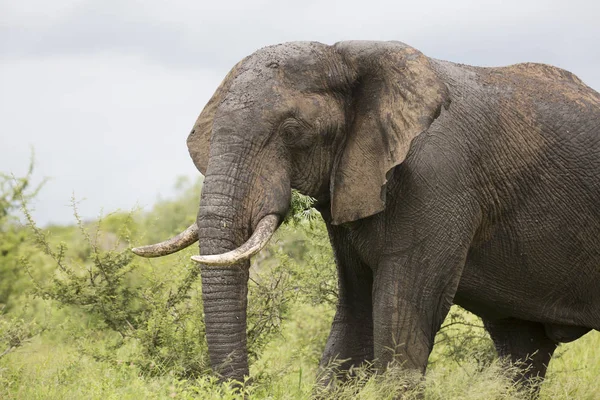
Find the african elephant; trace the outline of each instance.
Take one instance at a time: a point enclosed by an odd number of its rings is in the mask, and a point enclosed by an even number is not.
[[[190,156],[205,178],[197,222],[177,237],[159,244],[133,249],[136,254],[151,257],[175,252],[199,240],[201,273],[207,338],[212,366],[223,377],[241,380],[248,372],[246,345],[246,313],[249,258],[264,246],[287,213],[292,188],[317,200],[316,207],[324,218],[334,251],[339,275],[339,303],[321,364],[335,357],[346,360],[344,368],[369,360],[379,369],[396,360],[408,368],[424,372],[436,333],[453,302],[482,317],[500,355],[514,360],[527,358],[523,377],[542,376],[558,343],[574,340],[593,329],[600,330],[600,95],[572,74],[549,65],[528,63],[496,68],[474,67],[433,59],[400,42],[347,41],[330,46],[313,42],[286,43],[261,49],[234,66],[200,114],[187,140]]]

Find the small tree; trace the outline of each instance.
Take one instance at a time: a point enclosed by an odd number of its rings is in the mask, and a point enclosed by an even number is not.
[[[145,227],[159,230],[152,233],[163,238],[180,230],[193,221],[200,185],[191,186],[180,181],[178,186],[181,193],[178,199],[160,201],[151,212],[136,222],[132,214],[112,214],[93,223],[85,223],[78,214],[75,200],[71,200],[80,240],[75,241],[77,248],[64,242],[57,243],[48,232],[39,228],[25,205],[24,212],[35,243],[54,265],[51,275],[36,280],[36,269],[28,260],[23,260],[23,265],[35,282],[37,297],[55,301],[62,307],[74,307],[91,316],[97,322],[99,331],[110,331],[117,334],[115,339],[81,349],[96,358],[111,362],[125,361],[133,363],[149,374],[161,374],[171,372],[186,378],[199,376],[208,371],[208,358],[202,314],[201,289],[198,277],[200,269],[189,258],[189,250],[173,256],[152,260],[145,260],[134,256],[130,250],[130,231],[140,232]],[[305,273],[299,263],[290,261],[283,248],[274,243],[269,250],[271,266],[264,268],[254,268],[249,290],[248,324],[249,332],[249,351],[253,359],[258,358],[263,348],[280,330],[282,321],[288,311],[288,305],[307,293],[312,283],[299,282],[310,276],[310,271],[322,270],[316,267]],[[312,200],[296,193],[293,198],[289,221],[300,230],[310,230],[320,216],[311,208]],[[126,361],[117,356],[117,350],[131,342],[136,351],[130,352]],[[106,249],[102,245],[107,234],[116,235],[112,248]],[[308,235],[303,246],[311,246],[314,240]],[[172,214],[176,214],[177,223],[173,225]],[[310,295],[312,302],[319,295]],[[319,275],[319,286],[324,283]],[[322,231],[317,229],[321,241]]]
[[[26,321],[18,315],[6,316],[20,301],[24,293],[31,288],[31,283],[21,267],[19,260],[26,256],[27,232],[20,224],[17,212],[23,203],[25,204],[35,197],[44,184],[45,180],[32,189],[32,178],[34,167],[34,160],[32,156],[26,175],[19,178],[7,173],[0,173],[0,359],[22,345],[34,336],[44,330],[33,321]]]
[[[21,206],[34,198],[42,187],[45,181],[32,188],[32,178],[34,167],[34,160],[32,156],[27,173],[22,177],[18,178],[10,174],[0,172],[0,304],[6,312],[14,306],[11,297],[14,293],[23,293],[30,285],[19,265],[19,258],[23,256],[23,250],[27,237],[27,231],[21,227],[17,213]]]

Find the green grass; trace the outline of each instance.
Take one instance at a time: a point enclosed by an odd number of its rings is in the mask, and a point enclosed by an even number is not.
[[[574,342],[561,345],[550,364],[543,392],[545,398],[550,399],[558,398],[563,399],[600,399],[600,332],[593,331]]]
[[[145,375],[134,365],[122,362],[99,361],[81,354],[80,343],[83,339],[69,336],[77,329],[67,324],[49,330],[0,360],[0,398],[5,399],[188,399],[229,399],[240,398],[231,387],[220,385],[210,377],[186,381],[167,374],[159,377]],[[360,369],[349,384],[339,386],[326,397],[340,399],[391,399],[400,394],[411,399],[421,392],[425,399],[516,399],[523,398],[508,377],[511,369],[497,360],[483,364],[476,354],[458,361],[459,357],[445,356],[445,346],[456,345],[442,342],[435,349],[425,380],[421,381],[406,376],[398,368],[380,376],[369,375]],[[266,399],[306,399],[315,393],[315,380],[319,359],[326,340],[333,314],[330,306],[301,304],[293,309],[280,334],[266,346],[261,358],[252,364],[251,371],[254,383],[246,388],[249,398]],[[551,364],[541,392],[541,399],[600,399],[599,383],[600,371],[600,332],[592,332],[575,342],[561,345]],[[452,335],[460,335],[462,328],[458,328]]]
[[[110,364],[96,361],[87,356],[83,356],[75,347],[65,343],[45,343],[44,336],[7,357],[0,370],[0,398],[9,399],[137,399],[143,398],[152,399],[167,398],[173,385],[173,379],[164,378],[158,379],[146,379],[138,374],[135,366]]]

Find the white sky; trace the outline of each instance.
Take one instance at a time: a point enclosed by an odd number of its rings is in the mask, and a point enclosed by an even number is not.
[[[572,71],[594,88],[600,91],[600,2],[596,0],[527,1],[443,0],[414,1],[348,0],[341,1],[231,0],[214,1],[156,0],[0,0],[0,172],[22,175],[27,169],[31,145],[36,151],[36,178],[51,177],[37,200],[35,216],[41,224],[73,222],[69,201],[73,193],[80,202],[80,211],[84,218],[95,218],[101,211],[128,210],[137,205],[148,208],[160,197],[170,197],[177,175],[198,176],[184,142],[199,112],[230,68],[240,59],[263,46],[294,40],[315,40],[330,44],[345,39],[400,40],[433,57],[468,64],[490,66],[530,61],[550,63]]]

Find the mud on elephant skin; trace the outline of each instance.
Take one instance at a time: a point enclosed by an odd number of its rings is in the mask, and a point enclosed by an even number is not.
[[[541,64],[521,64],[496,68],[482,68],[435,60],[400,42],[349,41],[330,46],[312,42],[289,43],[263,48],[241,61],[228,74],[198,118],[187,141],[191,157],[200,172],[206,176],[196,224],[170,241],[133,250],[142,256],[159,256],[179,250],[199,239],[201,270],[208,346],[213,369],[226,378],[242,379],[248,372],[246,345],[246,302],[249,258],[264,246],[288,210],[291,188],[316,198],[330,234],[339,272],[339,304],[321,364],[335,357],[348,360],[343,367],[371,360],[381,369],[394,360],[408,368],[424,372],[435,336],[453,301],[482,317],[500,355],[516,360],[526,358],[524,376],[542,376],[558,342],[574,340],[600,324],[600,95],[567,71]]]

